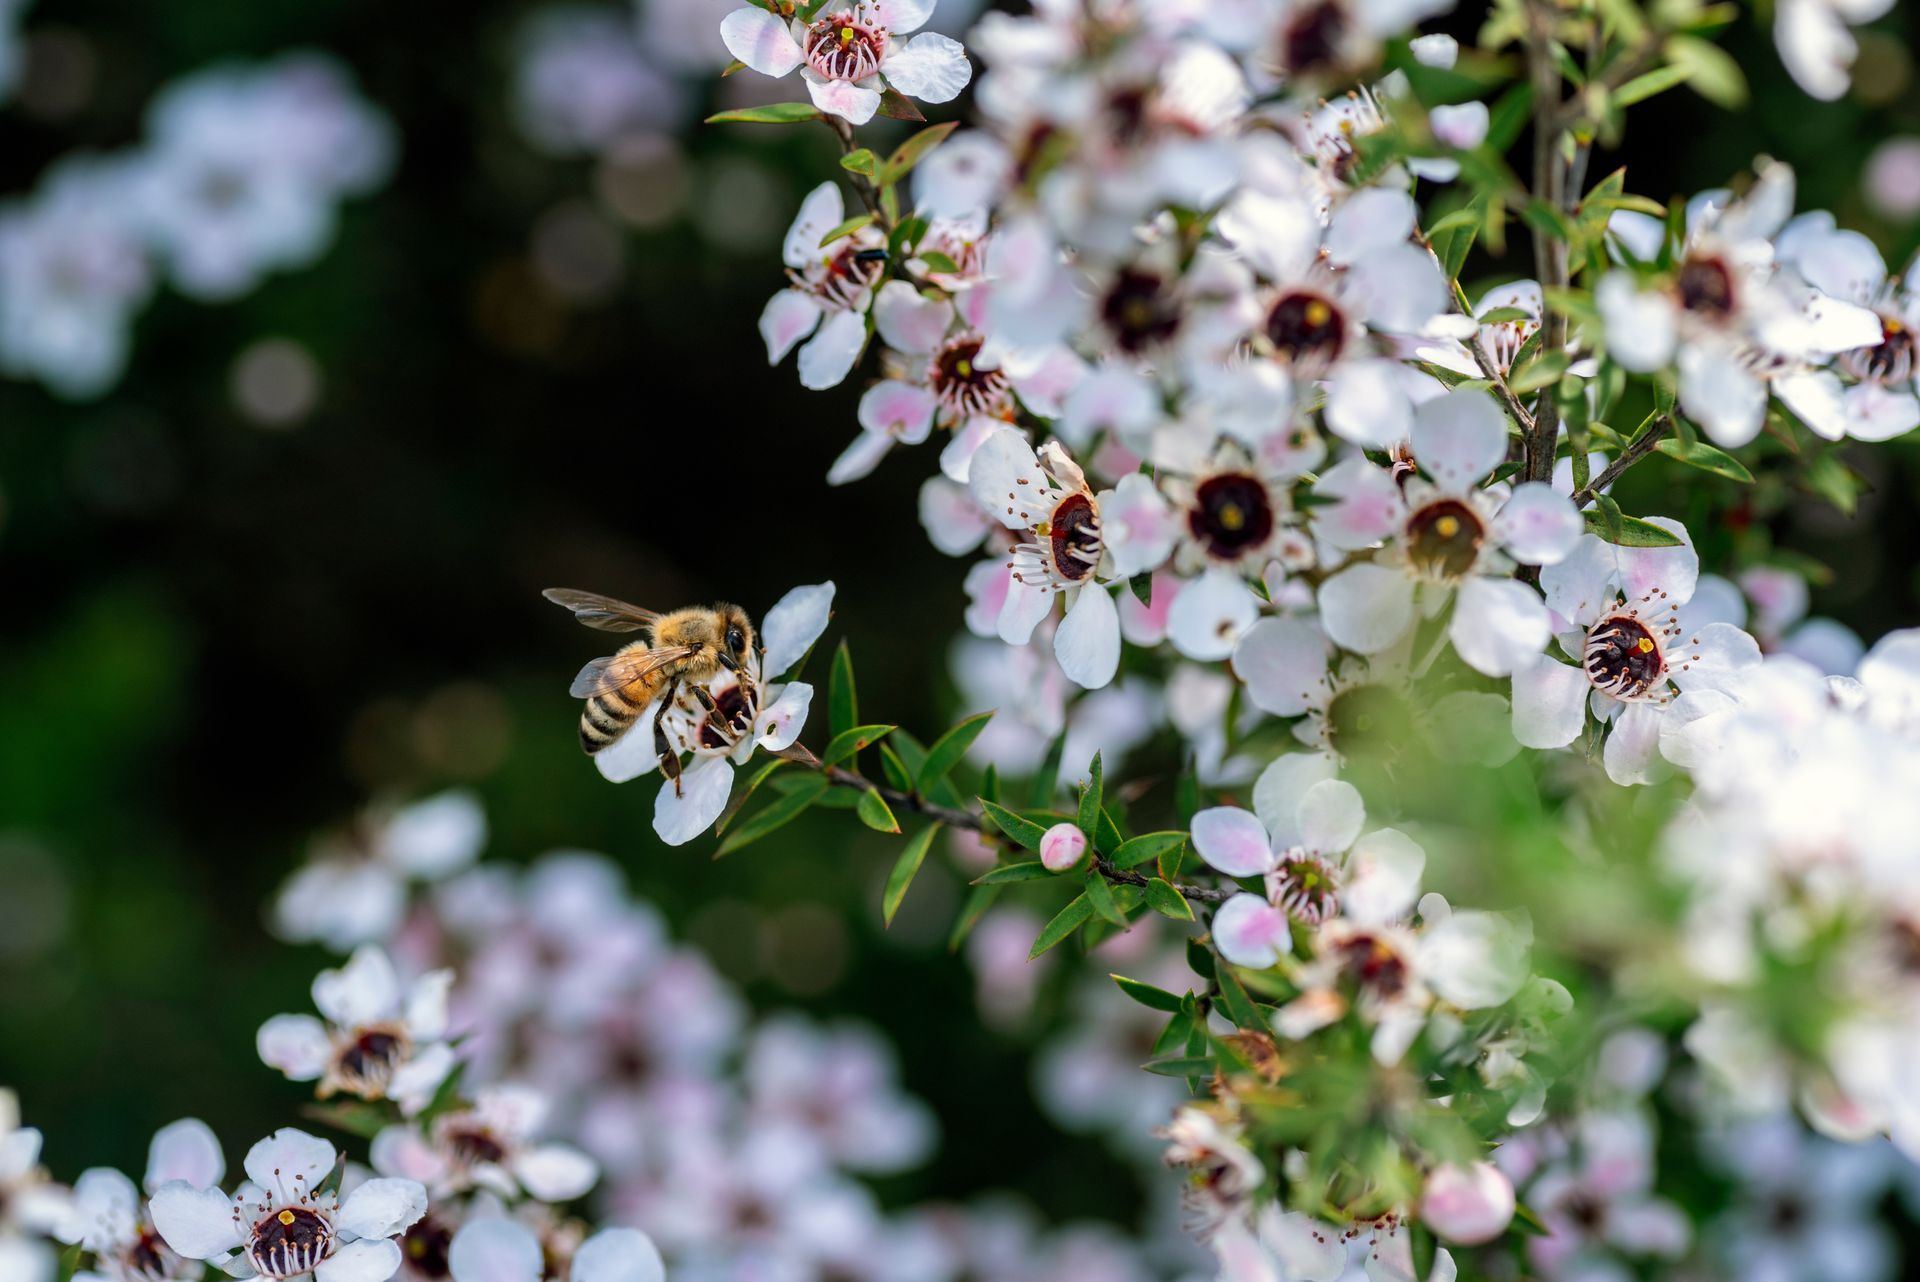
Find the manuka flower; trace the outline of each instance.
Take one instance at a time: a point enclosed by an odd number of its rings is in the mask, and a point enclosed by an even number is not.
[[[310,1015],[284,1014],[269,1019],[258,1032],[257,1043],[261,1060],[296,1081],[318,1081],[316,1094],[321,1100],[340,1092],[365,1100],[394,1099],[408,1115],[424,1109],[455,1064],[454,1050],[446,1041],[448,992],[454,976],[450,970],[437,970],[404,987],[387,955],[375,945],[362,945],[342,969],[323,971],[314,981],[311,995],[325,1022]]]
[[[454,1282],[537,1282],[561,1276],[552,1270],[541,1240],[530,1228],[516,1220],[497,1215],[471,1219],[454,1234],[447,1258],[447,1272]],[[638,1229],[618,1227],[598,1230],[574,1249],[565,1276],[569,1282],[664,1282],[666,1272],[659,1252],[649,1237]]]
[[[230,1197],[215,1185],[175,1178],[154,1191],[150,1205],[154,1225],[170,1249],[186,1259],[214,1262],[231,1277],[285,1279],[314,1274],[318,1282],[384,1282],[398,1270],[403,1258],[396,1238],[424,1215],[428,1201],[423,1186],[411,1179],[375,1178],[359,1183],[343,1200],[330,1186],[339,1157],[331,1143],[292,1128],[283,1128],[250,1148],[244,1164],[248,1178]]]
[[[1548,606],[1576,630],[1560,635],[1559,645],[1579,666],[1568,666],[1544,654],[1513,672],[1513,729],[1521,744],[1539,749],[1571,744],[1585,726],[1587,707],[1611,726],[1603,756],[1608,775],[1619,784],[1650,781],[1668,707],[1681,692],[1734,690],[1744,670],[1761,661],[1757,643],[1746,633],[1726,623],[1712,623],[1688,637],[1675,612],[1692,598],[1699,576],[1698,557],[1683,526],[1666,518],[1651,521],[1683,541],[1679,546],[1652,548],[1620,547],[1585,534],[1571,557],[1541,572]]]
[[[815,106],[858,126],[872,120],[887,89],[927,102],[944,103],[958,96],[971,79],[971,66],[961,44],[932,31],[905,38],[926,23],[935,8],[934,0],[828,0],[812,21],[785,17],[754,4],[732,12],[721,22],[721,35],[730,53],[748,68],[779,79],[799,68]]]
[[[202,1277],[204,1266],[199,1260],[187,1260],[169,1246],[153,1226],[151,1209],[143,1203],[141,1192],[125,1174],[109,1168],[93,1168],[83,1172],[74,1186],[71,1219],[58,1236],[93,1256],[94,1269],[75,1273],[76,1282],[181,1282]],[[225,1175],[225,1161],[216,1138],[206,1124],[195,1119],[184,1119],[162,1128],[152,1139],[143,1185],[148,1195],[175,1179],[196,1187],[216,1186]]]
[[[1543,483],[1526,483],[1509,492],[1480,486],[1507,454],[1506,419],[1488,394],[1462,388],[1421,404],[1411,429],[1412,459],[1432,480],[1413,478],[1401,487],[1364,459],[1351,459],[1328,470],[1316,490],[1340,501],[1316,510],[1315,535],[1338,548],[1362,548],[1384,537],[1391,539],[1381,557],[1342,569],[1320,586],[1319,603],[1325,631],[1341,647],[1366,655],[1386,650],[1405,636],[1421,612],[1435,613],[1451,595],[1454,605],[1447,632],[1459,657],[1480,672],[1502,677],[1543,648],[1551,631],[1547,612],[1537,592],[1510,576],[1516,563],[1551,565],[1568,555],[1581,535],[1582,523],[1570,500]]]
[[[1339,914],[1356,923],[1390,922],[1413,907],[1426,857],[1421,847],[1397,829],[1383,828],[1362,835],[1365,809],[1358,791],[1340,779],[1315,778],[1317,758],[1295,757],[1288,763],[1295,767],[1263,780],[1257,795],[1261,813],[1230,807],[1206,809],[1193,816],[1192,835],[1195,850],[1211,867],[1232,877],[1263,877],[1265,894],[1239,893],[1219,908],[1212,929],[1221,955],[1233,963],[1263,969],[1292,951],[1291,922],[1317,926]]]
[[[828,180],[808,194],[786,235],[782,252],[791,286],[770,298],[758,322],[770,364],[777,364],[803,339],[797,367],[802,386],[816,390],[837,386],[849,373],[865,345],[867,334],[866,314],[884,269],[885,234],[870,224],[823,246],[820,242],[844,220],[844,199],[837,184]]]
[[[405,1123],[384,1128],[373,1140],[370,1159],[380,1173],[419,1182],[438,1198],[480,1187],[508,1199],[525,1194],[545,1202],[568,1202],[584,1194],[598,1180],[599,1168],[591,1157],[571,1145],[535,1139],[546,1122],[550,1104],[543,1094],[528,1087],[499,1085],[478,1089],[470,1107],[437,1114],[425,1130]]]
[[[664,722],[670,746],[694,757],[677,780],[664,783],[656,797],[653,825],[657,835],[670,845],[683,845],[714,824],[725,810],[735,771],[758,747],[777,752],[790,747],[801,733],[814,691],[810,683],[767,683],[797,665],[824,631],[830,616],[834,585],[830,582],[791,589],[759,622],[759,650],[749,657],[744,676],[724,673],[706,686],[712,709],[684,692]],[[659,762],[650,728],[658,703],[648,706],[633,728],[593,759],[597,768],[612,782],[624,782],[657,770]]]
[[[1835,229],[1831,214],[1807,214],[1796,220],[1781,234],[1780,257],[1815,289],[1828,296],[1869,310],[1878,318],[1880,331],[1872,342],[1839,353],[1832,368],[1774,380],[1777,394],[1813,432],[1831,441],[1846,436],[1869,442],[1889,440],[1920,426],[1920,397],[1916,397],[1916,357],[1920,344],[1920,259],[1901,278],[1890,278],[1878,248],[1860,232]]]

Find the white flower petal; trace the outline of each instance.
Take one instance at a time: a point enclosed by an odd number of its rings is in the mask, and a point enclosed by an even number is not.
[[[1652,782],[1659,764],[1658,749],[1664,709],[1645,703],[1634,703],[1627,706],[1613,721],[1603,752],[1603,761],[1609,778],[1621,785]]]
[[[656,699],[643,712],[633,725],[612,743],[592,756],[593,764],[605,778],[614,783],[623,783],[653,772],[660,764],[652,728],[659,704]]]
[[[520,1153],[512,1163],[513,1173],[523,1188],[540,1202],[565,1203],[583,1195],[597,1182],[600,1173],[598,1163],[586,1153],[566,1144],[550,1143],[533,1147]]]
[[[862,429],[829,467],[825,479],[828,486],[841,486],[863,479],[870,475],[891,450],[896,440],[890,433]]]
[[[314,1016],[283,1014],[269,1019],[259,1029],[256,1038],[256,1049],[263,1063],[280,1071],[293,1081],[312,1081],[323,1075],[331,1056],[331,1043],[324,1025]],[[194,1182],[204,1184],[217,1183],[217,1178],[212,1180]],[[174,1175],[167,1178],[188,1178],[183,1175]]]
[[[1291,950],[1291,935],[1287,915],[1257,895],[1242,893],[1229,898],[1215,913],[1212,924],[1212,935],[1221,956],[1233,964],[1258,969],[1270,967]]]
[[[243,1166],[249,1179],[267,1189],[294,1195],[316,1189],[332,1170],[338,1153],[331,1143],[294,1128],[283,1128],[253,1145],[246,1156]]]
[[[1696,421],[1715,444],[1730,449],[1746,445],[1758,435],[1764,423],[1768,389],[1742,361],[1737,350],[1717,345],[1689,344],[1681,349],[1678,360],[1680,405],[1688,417]]]
[[[1191,823],[1191,835],[1195,851],[1213,868],[1230,876],[1252,876],[1266,873],[1276,867],[1276,859],[1265,827],[1254,813],[1237,807],[1213,807],[1196,812]]]
[[[780,677],[797,664],[824,632],[830,619],[835,586],[831,580],[822,583],[797,587],[789,591],[766,613],[761,622],[759,641],[763,649],[762,670],[769,679]]]
[[[154,1227],[175,1251],[186,1258],[213,1261],[240,1245],[239,1231],[234,1217],[232,1200],[216,1188],[197,1189],[182,1181],[172,1181],[154,1191],[149,1207]]]
[[[1414,585],[1407,575],[1395,569],[1363,561],[1347,568],[1323,583],[1319,593],[1320,612],[1328,635],[1339,646],[1365,655],[1383,652],[1406,634],[1414,619]]]
[[[402,1262],[402,1253],[397,1243],[387,1240],[360,1240],[344,1244],[314,1270],[316,1282],[385,1282],[397,1272]]]
[[[1314,784],[1302,795],[1296,813],[1300,844],[1309,850],[1334,857],[1351,846],[1365,821],[1364,803],[1358,790],[1344,780],[1328,779]]]
[[[777,698],[760,713],[755,725],[755,743],[771,752],[783,751],[792,745],[803,729],[815,691],[809,682],[793,682],[784,687]]]
[[[1344,439],[1369,448],[1385,449],[1407,438],[1411,429],[1413,412],[1401,379],[1401,367],[1397,362],[1367,359],[1341,361],[1330,381],[1324,415],[1328,428]]]
[[[1113,680],[1120,658],[1120,637],[1118,613],[1110,593],[1102,585],[1091,583],[1080,588],[1075,602],[1056,631],[1054,642],[1055,655],[1065,676],[1084,689],[1102,689]]]
[[[1339,892],[1340,911],[1346,919],[1362,925],[1381,925],[1404,918],[1419,897],[1419,886],[1425,863],[1425,850],[1400,830],[1387,828],[1362,835],[1354,844],[1345,861],[1345,874]]]
[[[1514,672],[1512,710],[1514,736],[1521,745],[1534,748],[1563,748],[1578,737],[1585,723],[1586,703],[1590,685],[1581,669],[1542,656]]]
[[[1420,939],[1419,966],[1430,987],[1445,1001],[1468,1010],[1501,1005],[1516,994],[1528,976],[1527,954],[1531,944],[1531,931],[1509,917],[1482,911],[1455,911],[1442,921],[1427,928]]]
[[[889,346],[901,352],[917,356],[928,356],[940,347],[954,318],[952,303],[944,299],[924,297],[910,282],[895,279],[883,286],[874,303],[873,314],[876,331]]]
[[[945,103],[955,98],[965,89],[971,78],[971,65],[964,48],[959,42],[939,33],[927,32],[915,36],[893,50],[886,58],[880,70],[892,87],[909,96],[930,103]]]
[[[720,31],[722,40],[731,56],[753,70],[777,78],[792,73],[804,59],[803,51],[793,36],[786,22],[772,13],[754,6],[745,6],[729,12],[721,23]]]
[[[927,439],[938,403],[930,389],[896,380],[883,380],[870,388],[862,395],[857,414],[861,426],[869,432],[910,444],[916,444]]]
[[[982,416],[974,416],[950,433],[950,440],[942,449],[939,462],[942,473],[957,483],[969,484],[972,457],[982,443],[997,431],[1008,430],[1002,421]]]
[[[798,269],[819,261],[822,256],[821,241],[845,220],[844,198],[837,183],[829,179],[812,190],[805,199],[783,241],[783,260],[786,266]]]
[[[188,1117],[167,1125],[156,1133],[150,1145],[144,1186],[150,1192],[171,1181],[181,1180],[197,1188],[217,1186],[225,1177],[225,1160],[219,1143],[207,1123]]]
[[[1525,482],[1516,487],[1495,518],[1495,536],[1516,559],[1525,564],[1541,566],[1554,565],[1565,559],[1578,544],[1584,530],[1583,519],[1569,496],[1542,482]]]
[[[1211,570],[1181,589],[1168,612],[1168,636],[1175,648],[1186,657],[1205,663],[1229,657],[1242,634],[1258,619],[1258,600],[1242,579],[1225,570]]]
[[[1707,625],[1683,644],[1671,645],[1668,654],[1673,682],[1684,691],[1714,690],[1728,692],[1736,690],[1746,674],[1761,663],[1761,652],[1757,641],[1745,631],[1728,623],[1718,622]]]
[[[1360,188],[1335,208],[1326,233],[1325,246],[1329,259],[1339,265],[1349,265],[1389,247],[1407,243],[1417,221],[1418,208],[1407,192],[1376,186]]]
[[[973,499],[969,491],[941,475],[933,475],[924,480],[919,491],[917,508],[920,521],[934,547],[948,556],[963,556],[977,548],[990,530],[992,524]]]
[[[454,1234],[448,1253],[448,1269],[454,1282],[540,1282],[544,1274],[544,1258],[540,1243],[530,1230],[516,1221],[500,1216],[468,1219]]]
[[[1031,638],[1034,630],[1052,609],[1055,595],[1050,589],[1008,578],[1005,597],[997,618],[997,636],[1008,645],[1026,645]]]
[[[866,328],[863,316],[855,311],[840,311],[832,315],[800,350],[797,364],[800,383],[809,390],[822,390],[836,386],[844,380],[857,360],[866,342]]]
[[[1298,824],[1299,803],[1307,791],[1319,782],[1335,777],[1336,767],[1332,757],[1319,753],[1289,753],[1282,755],[1269,764],[1256,781],[1253,792],[1254,810],[1270,838],[1273,848],[1280,849],[1303,844]]]
[[[376,1177],[365,1181],[354,1188],[340,1204],[337,1215],[337,1225],[357,1237],[374,1239],[391,1237],[403,1232],[424,1216],[427,1206],[427,1192],[419,1182],[404,1178]]]
[[[1315,626],[1299,619],[1276,617],[1260,620],[1241,637],[1232,654],[1233,669],[1257,707],[1276,716],[1291,717],[1305,713],[1327,678],[1330,644],[1327,637]]]
[[[683,845],[699,836],[717,822],[728,801],[734,774],[733,765],[723,757],[710,757],[698,761],[681,775],[678,791],[672,781],[663,782],[655,801],[653,825],[656,834],[670,846]]]
[[[1469,666],[1488,676],[1506,676],[1541,653],[1551,636],[1551,624],[1547,608],[1534,588],[1513,579],[1482,577],[1470,579],[1459,587],[1448,632],[1455,651]]]
[[[820,110],[842,118],[854,125],[864,125],[872,119],[881,101],[881,93],[851,81],[839,80],[822,81],[809,75],[805,81],[811,99]]]
[[[646,1234],[635,1228],[617,1227],[604,1229],[587,1239],[575,1253],[570,1277],[572,1282],[665,1282],[666,1272],[660,1253]]]
[[[1046,477],[1031,446],[1020,432],[1009,429],[990,433],[974,452],[969,469],[968,488],[980,507],[1007,528],[1026,531],[1049,517],[1054,502]]]
[[[1491,1241],[1505,1231],[1515,1214],[1516,1200],[1512,1182],[1493,1163],[1483,1161],[1464,1166],[1449,1163],[1438,1166],[1428,1175],[1423,1191],[1420,1213],[1422,1221],[1441,1239],[1471,1246]]]
[[[1456,493],[1464,492],[1486,477],[1505,459],[1507,452],[1507,419],[1489,393],[1461,387],[1424,402],[1415,413],[1411,437],[1416,462],[1444,489]]]
[[[1673,304],[1664,295],[1639,291],[1630,275],[1615,272],[1601,280],[1594,297],[1604,325],[1609,354],[1623,367],[1638,374],[1662,370],[1672,359],[1677,336]]]
[[[368,943],[357,948],[344,968],[322,971],[313,981],[312,994],[315,1005],[326,1018],[336,1025],[349,1028],[393,1018],[399,1013],[402,993],[398,975],[384,950]]]

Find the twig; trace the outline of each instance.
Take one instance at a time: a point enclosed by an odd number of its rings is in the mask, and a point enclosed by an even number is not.
[[[997,838],[1003,835],[980,815],[930,802],[916,793],[909,793],[873,783],[856,772],[837,765],[825,765],[809,748],[797,743],[774,755],[822,774],[831,785],[863,791],[874,790],[892,806],[903,808],[946,825]],[[1094,864],[1108,882],[1144,888],[1150,879],[1138,872],[1118,868],[1096,854]],[[1234,891],[1186,883],[1174,883],[1174,888],[1188,899],[1208,903],[1220,903],[1231,897]]]
[[[1669,416],[1661,416],[1655,420],[1638,436],[1596,477],[1572,495],[1575,508],[1585,507],[1603,490],[1654,449],[1672,424]]]
[[[1527,46],[1527,58],[1534,90],[1533,194],[1557,209],[1566,209],[1568,173],[1558,160],[1556,143],[1561,131],[1561,74],[1551,55],[1551,14],[1538,2],[1529,7],[1533,28]],[[1551,305],[1552,296],[1569,284],[1568,250],[1549,231],[1536,226],[1532,233],[1536,271],[1543,294],[1542,354],[1562,352],[1566,344],[1566,317]],[[1556,389],[1551,385],[1543,388],[1536,404],[1533,430],[1527,434],[1523,480],[1551,481],[1560,427]]]
[[[880,202],[878,194],[872,183],[865,175],[849,170],[849,175],[858,194],[875,223],[884,230],[891,231],[891,223]],[[859,149],[850,123],[838,116],[826,112],[822,117],[840,139],[843,155],[851,155]]]

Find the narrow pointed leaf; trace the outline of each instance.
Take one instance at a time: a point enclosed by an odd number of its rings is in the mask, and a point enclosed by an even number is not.
[[[924,792],[946,776],[963,758],[966,752],[994,714],[991,710],[967,718],[948,730],[928,748],[925,761],[921,765],[916,782],[919,791]]]
[[[835,734],[820,758],[823,765],[833,765],[852,757],[858,751],[884,738],[898,727],[891,725],[875,724],[851,727]]]
[[[902,851],[889,875],[883,894],[883,924],[889,926],[924,860],[941,825],[933,824],[913,836]]]
[[[1040,840],[1046,830],[1044,826],[1035,823],[997,804],[982,800],[983,815],[1004,834],[1026,849],[1038,852]]]
[[[1116,905],[1111,888],[1102,876],[1095,870],[1089,870],[1084,878],[1085,895],[1098,915],[1109,922],[1122,928],[1128,924],[1126,916]]]
[[[869,787],[859,796],[856,809],[857,815],[866,826],[881,833],[896,834],[901,831],[899,824],[885,800],[876,788]]]
[[[1170,1013],[1176,1013],[1182,1010],[1183,1002],[1181,997],[1160,988],[1116,974],[1109,975],[1122,992],[1137,1002],[1150,1008]]]
[[[1030,961],[1051,949],[1083,926],[1094,916],[1095,909],[1084,894],[1072,900],[1052,919],[1048,922],[1034,942],[1029,954]]]
[[[790,822],[819,800],[831,785],[823,775],[812,775],[797,780],[795,789],[778,797],[767,806],[739,823],[716,851],[715,859],[729,854],[767,835]]]
[[[821,113],[811,103],[787,102],[720,112],[707,118],[706,123],[760,123],[779,124],[803,122],[819,118]]]
[[[1101,755],[1097,751],[1089,766],[1089,779],[1081,793],[1078,818],[1078,825],[1090,845],[1098,848],[1100,833],[1099,820],[1103,787]]]
[[[1156,911],[1165,916],[1178,920],[1193,921],[1194,915],[1190,905],[1177,889],[1166,881],[1156,877],[1149,880],[1145,890],[1146,901]]]
[[[1140,864],[1157,860],[1164,851],[1170,848],[1178,848],[1186,839],[1186,833],[1175,831],[1164,831],[1139,835],[1120,843],[1108,856],[1116,868],[1128,869]]]

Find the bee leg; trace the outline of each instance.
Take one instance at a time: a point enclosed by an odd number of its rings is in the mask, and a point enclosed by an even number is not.
[[[677,696],[677,681],[667,691],[653,720],[652,727],[655,748],[662,772],[673,783],[676,796],[681,796],[681,766],[678,753],[671,744],[666,733],[664,721],[667,712],[673,705]]]
[[[710,716],[708,726],[723,739],[729,749],[738,743],[740,731],[722,712],[709,691],[701,685],[690,684],[687,688]]]

